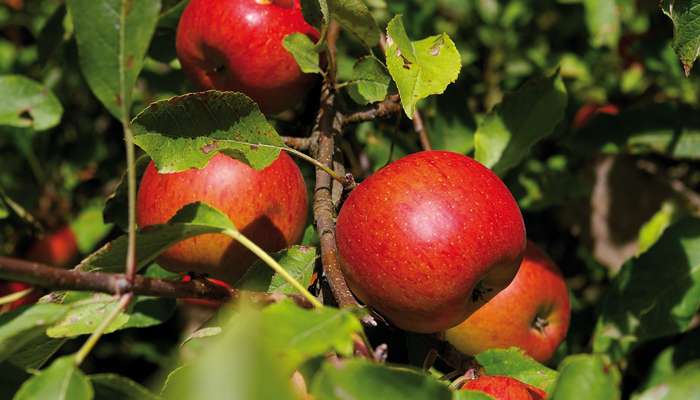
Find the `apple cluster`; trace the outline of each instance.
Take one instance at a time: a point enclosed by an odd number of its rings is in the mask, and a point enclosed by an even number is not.
[[[491,348],[519,347],[539,361],[547,361],[564,338],[569,324],[570,307],[567,288],[558,267],[534,244],[527,241],[524,222],[519,207],[505,184],[490,170],[467,156],[443,151],[416,152],[386,166],[362,182],[348,195],[337,217],[337,242],[342,269],[351,290],[359,299],[397,327],[418,333],[441,333],[456,348],[469,356]],[[298,31],[316,41],[319,33],[304,21],[298,1],[231,0],[227,1],[192,0],[184,11],[177,31],[177,54],[187,75],[202,89],[240,90],[255,100],[266,114],[278,112],[300,103],[316,79],[301,72],[293,58],[282,46],[283,37]],[[225,155],[217,154],[204,168],[162,175],[151,162],[140,183],[137,202],[137,220],[140,227],[167,222],[182,206],[197,201],[205,202],[225,212],[243,233],[267,251],[278,251],[298,241],[306,223],[308,200],[304,181],[296,163],[283,151],[274,163],[259,171]],[[225,235],[213,234],[190,238],[168,249],[159,259],[161,266],[180,273],[198,272],[234,285],[254,260],[253,254]],[[217,21],[228,21],[236,29],[222,29],[222,25],[211,23],[215,15]]]

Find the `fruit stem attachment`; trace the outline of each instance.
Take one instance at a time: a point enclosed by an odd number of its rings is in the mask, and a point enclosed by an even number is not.
[[[35,289],[31,288],[28,288],[21,291],[16,292],[2,297],[0,297],[0,306],[13,303],[14,302],[23,298],[29,294]]]
[[[334,171],[334,170],[323,164],[314,158],[307,155],[293,148],[285,147],[284,150],[304,160],[309,162],[315,166],[319,168],[331,176],[335,180],[342,184],[344,188],[352,189],[356,185],[354,179],[350,176],[341,176]]]
[[[118,304],[106,318],[99,325],[75,355],[75,361],[76,367],[80,365],[91,351],[112,322],[128,307],[133,297],[133,293],[125,293],[120,299]]]
[[[315,307],[322,308],[324,305],[293,277],[273,258],[261,248],[237,230],[233,229],[227,229],[222,232],[237,241],[257,256],[291,285],[300,292],[301,295],[305,298]]]

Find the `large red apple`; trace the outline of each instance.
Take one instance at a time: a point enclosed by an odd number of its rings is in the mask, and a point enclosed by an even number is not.
[[[570,312],[569,296],[566,284],[557,266],[539,249],[532,242],[528,242],[523,260],[514,279],[505,289],[495,288],[494,295],[483,298],[485,303],[462,323],[446,332],[446,339],[458,350],[467,355],[474,355],[491,348],[508,348],[514,346],[519,347],[536,360],[543,362],[548,360],[565,337],[569,326]]]
[[[58,230],[45,236],[41,239],[35,242],[30,248],[26,256],[28,260],[58,267],[66,267],[76,260],[79,254],[76,237],[70,226],[66,226]]]
[[[496,400],[545,400],[547,396],[546,392],[536,387],[529,385],[510,377],[504,376],[494,376],[482,375],[477,378],[468,380],[461,388],[467,390],[481,391],[489,395]]]
[[[242,91],[256,101],[265,113],[276,113],[292,107],[303,101],[307,92],[317,79],[316,75],[302,73],[293,57],[283,46],[283,37],[296,32],[305,34],[315,41],[319,38],[318,32],[304,20],[298,0],[191,0],[181,16],[176,37],[176,50],[183,69],[190,79],[203,89]]]
[[[153,163],[149,164],[140,183],[137,199],[137,222],[140,227],[165,223],[182,207],[193,202],[204,202],[226,213],[242,233],[265,250],[270,252],[280,250],[298,241],[302,234],[307,216],[307,192],[300,170],[293,160],[283,151],[274,162],[264,169],[257,171],[246,164],[222,154],[216,154],[203,169],[192,169],[178,173],[166,174],[158,173]],[[233,284],[246,270],[256,257],[241,245],[223,234],[208,234],[191,238],[174,245],[158,258],[159,265],[174,272],[195,272],[207,274]]]
[[[488,169],[469,157],[445,151],[425,151],[410,155],[392,163],[368,178],[352,191],[341,210],[337,222],[337,242],[343,271],[350,287],[359,298],[382,314],[398,327],[420,333],[438,332],[458,324],[471,312],[483,286],[506,285],[514,275],[525,247],[525,229],[521,213],[512,195],[500,179]]]

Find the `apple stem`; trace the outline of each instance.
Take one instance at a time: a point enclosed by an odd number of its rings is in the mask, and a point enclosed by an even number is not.
[[[75,355],[75,361],[76,367],[80,365],[91,351],[112,322],[128,307],[133,297],[133,293],[129,292],[121,296],[120,300],[116,307],[112,311],[99,325]]]
[[[21,291],[15,292],[5,296],[1,297],[0,298],[0,306],[3,305],[10,304],[16,301],[21,299],[31,293],[34,289],[32,288],[28,288]]]
[[[286,147],[282,149],[310,163],[319,168],[331,176],[335,180],[342,184],[346,188],[352,189],[355,185],[354,179],[343,176],[338,175],[335,171],[317,160],[293,148]]]
[[[222,232],[234,239],[256,255],[291,285],[300,292],[301,295],[305,298],[315,307],[322,308],[323,304],[315,297],[302,285],[293,277],[273,258],[266,252],[240,232],[234,229],[227,229]]]

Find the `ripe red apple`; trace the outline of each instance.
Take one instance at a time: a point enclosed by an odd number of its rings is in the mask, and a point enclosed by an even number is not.
[[[484,392],[492,397],[496,400],[545,400],[547,396],[546,392],[536,387],[529,385],[510,377],[504,376],[494,376],[482,375],[477,378],[468,380],[461,388],[467,390],[472,390]]]
[[[459,351],[468,355],[474,355],[491,348],[508,348],[514,346],[519,347],[536,360],[542,362],[548,360],[565,337],[568,329],[570,316],[570,306],[567,286],[557,266],[532,242],[528,242],[523,260],[514,279],[505,289],[495,288],[494,295],[486,296],[483,300],[484,304],[479,308],[462,323],[446,332],[446,339]]]
[[[58,230],[45,236],[41,239],[35,242],[30,248],[26,256],[28,260],[58,267],[66,267],[76,260],[79,254],[76,237],[72,230],[68,225]]]
[[[191,0],[182,15],[177,29],[176,44],[177,55],[185,72],[193,82],[203,89],[233,90],[243,92],[256,101],[264,113],[276,113],[292,107],[303,101],[307,92],[318,79],[316,75],[302,73],[293,57],[283,46],[283,37],[296,32],[305,34],[314,41],[318,40],[319,34],[313,27],[306,23],[301,12],[299,0]]]
[[[0,305],[0,313],[11,311],[21,306],[34,303],[41,297],[41,293],[37,288],[21,298],[10,303],[2,305]],[[32,288],[32,286],[22,282],[0,281],[0,297],[2,297],[28,289]]]
[[[142,228],[155,224],[166,223],[181,207],[194,202],[204,202],[226,213],[242,233],[265,250],[270,252],[280,250],[298,241],[302,234],[307,216],[307,192],[300,170],[287,153],[281,152],[278,158],[266,168],[258,171],[239,161],[222,154],[216,154],[203,169],[195,169],[169,174],[159,174],[152,161],[147,168],[140,183],[137,198],[137,223]],[[191,238],[174,245],[158,258],[159,265],[173,272],[192,272],[205,273],[232,284],[241,276],[255,259],[254,255],[237,242],[222,234],[208,234]]]
[[[466,156],[444,151],[427,151],[412,154],[394,162],[375,173],[353,190],[340,211],[337,222],[337,241],[342,269],[350,287],[359,298],[382,314],[398,327],[420,333],[437,332],[459,324],[471,312],[481,286],[506,285],[514,275],[525,247],[525,227],[517,203],[501,180],[486,167]]]
[[[602,114],[615,115],[619,114],[619,108],[613,104],[599,105],[592,103],[588,103],[581,106],[575,115],[571,126],[575,129],[580,129],[584,127],[595,115]]]

